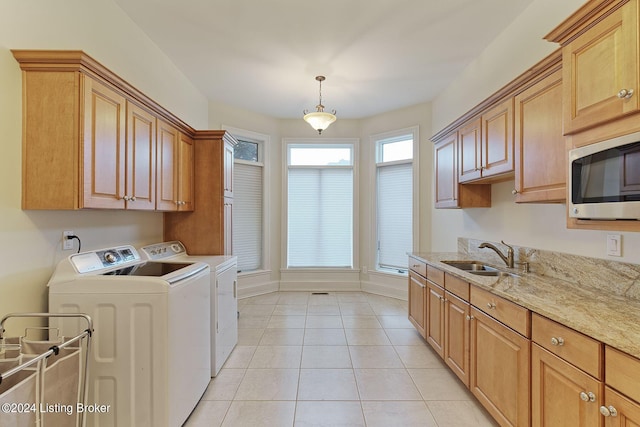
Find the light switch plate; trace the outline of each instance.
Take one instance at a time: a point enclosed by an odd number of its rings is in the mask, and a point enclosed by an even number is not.
[[[614,256],[621,257],[622,255],[622,235],[618,234],[608,234],[606,242],[606,254],[610,256]]]

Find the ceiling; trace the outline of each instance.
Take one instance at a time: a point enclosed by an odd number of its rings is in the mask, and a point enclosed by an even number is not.
[[[318,2],[291,0],[114,0],[159,47],[209,100],[279,118],[301,118],[303,109],[314,110],[318,100],[318,85],[315,75],[326,75],[326,80],[322,86],[323,103],[328,111],[336,108],[338,118],[361,118],[431,100],[459,74],[532,0],[324,0]]]

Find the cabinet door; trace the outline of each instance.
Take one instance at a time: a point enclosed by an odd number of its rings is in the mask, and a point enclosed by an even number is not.
[[[469,387],[476,398],[502,426],[530,426],[529,408],[530,384],[530,341],[472,306],[471,311],[471,363]]]
[[[100,208],[121,209],[125,208],[125,179],[126,141],[125,137],[126,109],[126,99],[119,93],[96,81],[86,77],[84,81],[84,140],[83,144],[84,166],[84,189],[81,207],[90,208]]]
[[[176,128],[161,120],[158,120],[157,131],[157,177],[157,210],[174,211],[178,209],[178,189],[176,179],[178,172],[178,146],[179,132]]]
[[[516,160],[515,177],[516,202],[564,202],[566,198],[566,151],[562,125],[562,73],[560,69],[515,97],[515,156]]]
[[[478,118],[466,124],[458,130],[458,180],[460,183],[480,178],[482,161],[481,154],[481,118]]]
[[[563,77],[565,82],[564,95],[564,133],[568,134],[609,121],[638,110],[639,106],[638,95],[639,86],[638,53],[638,30],[637,1],[629,1],[582,34],[563,48]],[[617,96],[621,90],[634,90],[633,95],[628,98]]]
[[[233,198],[224,198],[224,228],[223,232],[224,246],[224,255],[233,255],[233,242],[232,238],[233,234]]]
[[[234,146],[225,140],[224,147],[224,166],[223,164],[224,170],[223,176],[224,186],[224,197],[233,197],[233,183],[234,161]]]
[[[426,285],[426,279],[422,278],[412,271],[409,272],[408,287],[408,318],[421,335],[426,338],[425,327],[425,313]]]
[[[435,284],[427,280],[427,286],[426,290],[427,294],[426,305],[426,339],[438,354],[442,357],[444,356],[443,344],[444,344],[444,290]]]
[[[532,344],[532,363],[531,367],[532,387],[531,395],[532,409],[532,425],[550,427],[597,427],[601,425],[601,419],[599,410],[602,399],[602,383],[565,361],[549,352],[536,344]]]
[[[156,118],[146,110],[128,101],[127,106],[127,166],[126,183],[127,209],[146,210],[155,210],[156,193],[155,189],[156,181],[155,169],[156,165]]]
[[[482,177],[488,177],[513,171],[514,167],[513,148],[513,98],[509,99],[494,107],[482,115],[482,143],[481,154],[482,158],[480,167]]]
[[[640,404],[630,399],[606,386],[604,396],[604,404],[601,410],[605,418],[604,427],[635,427],[640,426]]]
[[[457,193],[458,185],[457,159],[456,155],[457,147],[457,133],[453,132],[450,136],[439,142],[435,146],[435,177],[436,181],[435,186],[435,208],[458,207]]]
[[[470,313],[470,307],[468,303],[457,297],[449,292],[445,292],[445,331],[444,358],[445,362],[460,379],[465,385],[469,386],[469,377],[470,355],[469,351]]]
[[[177,177],[178,195],[178,211],[194,211],[194,140],[180,132],[178,143],[179,148]]]

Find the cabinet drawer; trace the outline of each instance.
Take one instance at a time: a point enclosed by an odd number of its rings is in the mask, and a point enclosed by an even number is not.
[[[640,387],[637,385],[640,384],[640,360],[634,357],[607,346],[605,348],[605,383],[610,386],[638,402],[640,402]]]
[[[470,292],[470,300],[471,304],[478,308],[497,320],[511,328],[525,337],[530,337],[530,317],[529,310],[498,296],[494,295],[489,292],[471,285]]]
[[[547,350],[598,379],[602,379],[602,343],[551,320],[537,314],[532,314],[532,340]]]
[[[423,261],[413,257],[409,257],[409,267],[411,270],[424,277],[428,276],[427,275],[426,271],[427,271],[426,263]]]
[[[438,269],[430,266],[428,266],[427,269],[427,278],[434,283],[444,288],[445,284],[445,280],[444,277],[445,275],[444,271]]]
[[[469,283],[461,279],[456,277],[449,274],[445,274],[444,282],[445,286],[444,285],[445,289],[467,302],[469,301],[469,291],[470,287]]]

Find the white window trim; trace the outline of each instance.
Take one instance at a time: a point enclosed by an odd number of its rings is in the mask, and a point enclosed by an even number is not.
[[[262,230],[263,235],[262,244],[262,265],[260,269],[239,273],[239,276],[247,275],[249,276],[259,274],[262,272],[270,272],[272,269],[270,263],[270,249],[271,235],[269,225],[271,221],[271,210],[270,205],[271,195],[269,191],[271,187],[271,171],[269,157],[270,135],[263,134],[230,126],[222,125],[222,128],[238,138],[260,144],[259,150],[258,163],[234,159],[234,163],[236,162],[250,164],[257,164],[263,167],[263,207]]]
[[[377,169],[379,148],[377,142],[381,140],[394,138],[409,134],[413,135],[413,171],[412,175],[413,179],[412,215],[413,219],[412,233],[413,251],[418,253],[420,249],[419,241],[420,219],[419,207],[420,203],[419,168],[420,148],[419,126],[411,127],[370,135],[370,153],[372,161],[370,162],[369,187],[374,190],[370,202],[369,210],[371,217],[369,240],[369,247],[375,248],[369,255],[369,263],[372,271],[381,274],[387,274],[398,277],[399,273],[392,271],[378,270],[377,259]],[[387,164],[394,164],[407,163],[409,160],[401,160],[399,161],[385,163]]]
[[[318,272],[321,271],[327,272],[331,271],[335,272],[342,271],[359,271],[359,226],[360,222],[359,217],[359,174],[358,170],[359,154],[359,138],[283,138],[282,143],[282,157],[283,161],[282,174],[282,220],[281,225],[282,233],[281,248],[281,272],[296,271]],[[288,147],[290,144],[295,145],[322,145],[351,144],[353,148],[353,241],[353,264],[352,268],[326,268],[319,269],[316,267],[287,267],[288,253],[287,243],[288,241],[288,187],[288,158],[289,152]]]

